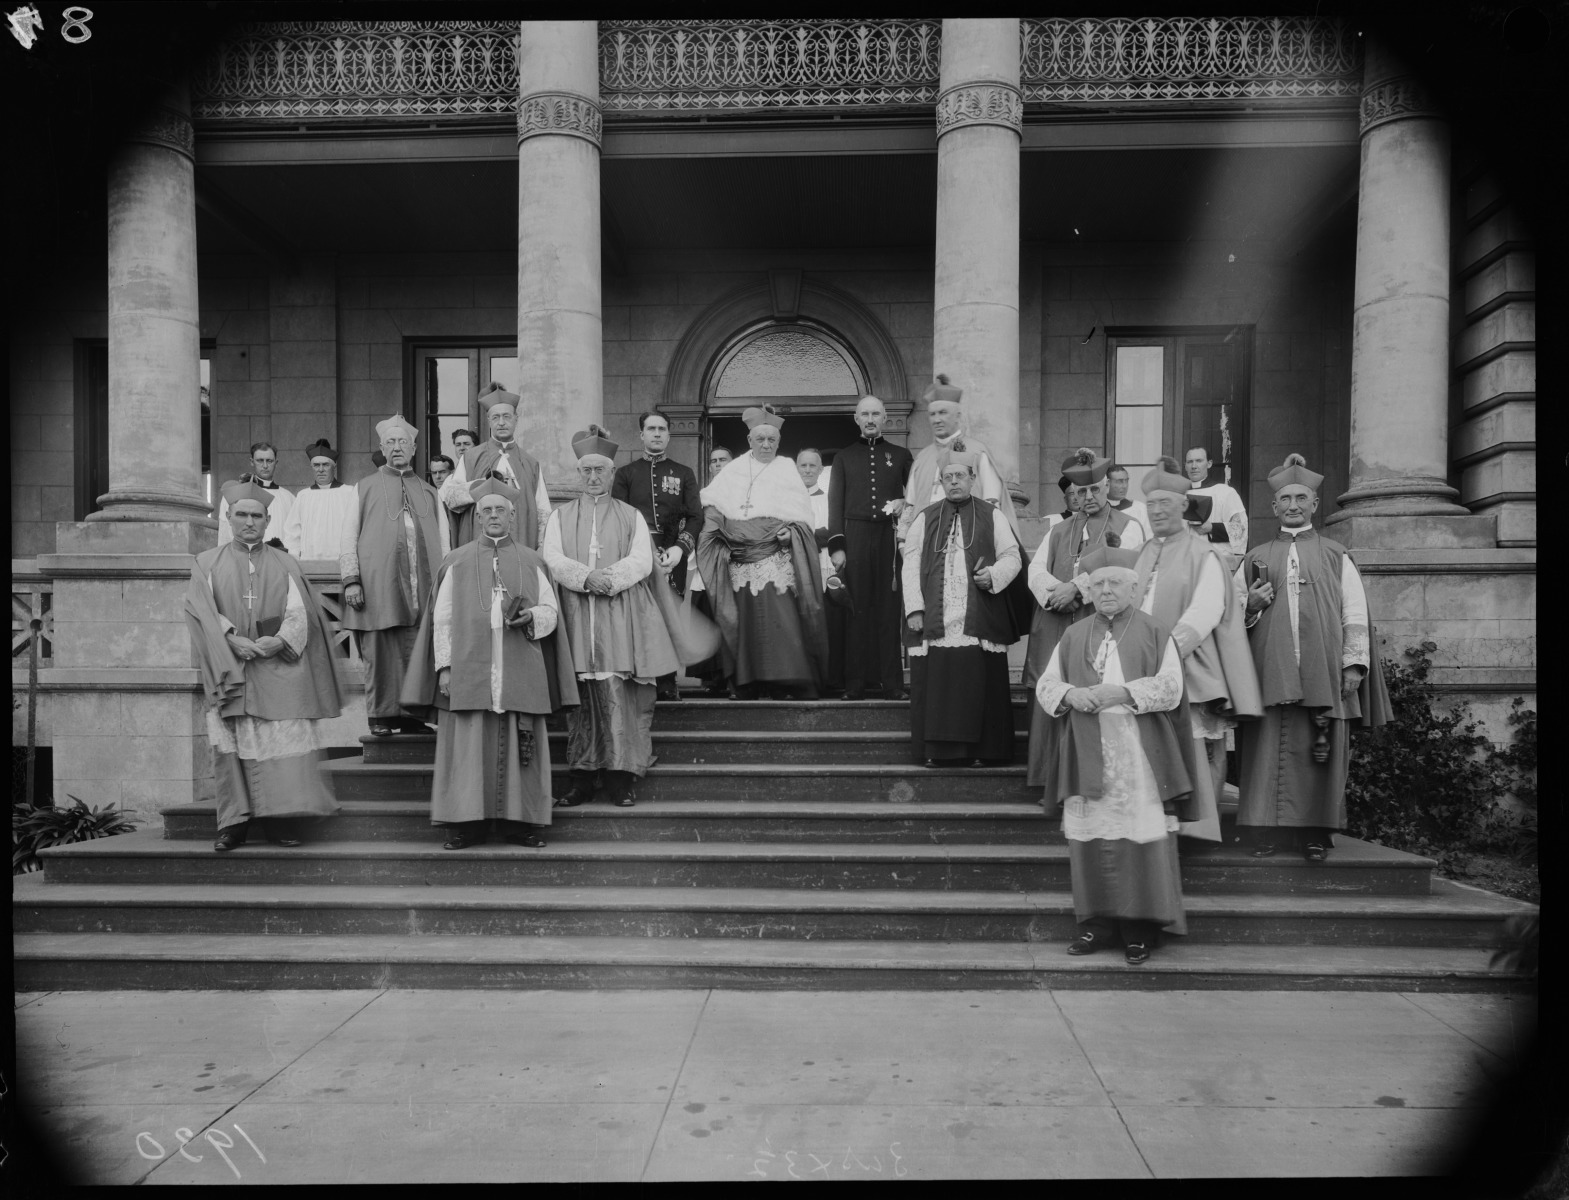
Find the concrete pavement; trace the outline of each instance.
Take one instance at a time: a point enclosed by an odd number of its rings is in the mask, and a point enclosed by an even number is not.
[[[157,1184],[810,1179],[1403,1175],[1437,1172],[1478,1114],[1489,1087],[1535,1030],[1534,998],[1480,994],[1345,992],[1108,991],[822,992],[688,990],[596,992],[415,991],[61,992],[17,996],[17,1099],[86,1182]]]

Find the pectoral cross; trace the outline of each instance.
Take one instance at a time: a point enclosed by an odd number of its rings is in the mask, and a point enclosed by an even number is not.
[[[1299,562],[1294,552],[1288,562],[1287,587],[1291,589],[1294,598],[1299,598],[1301,589],[1305,582],[1299,573]]]
[[[253,560],[247,559],[248,574],[247,583],[247,590],[242,597],[246,603],[247,610],[252,611],[254,607],[254,600],[259,597],[254,593],[255,578],[256,572]]]

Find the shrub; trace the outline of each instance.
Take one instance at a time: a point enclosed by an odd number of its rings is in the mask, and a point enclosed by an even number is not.
[[[37,851],[44,848],[75,843],[134,831],[136,827],[122,811],[111,806],[88,808],[79,798],[69,797],[74,803],[61,807],[48,804],[35,806],[22,802],[13,802],[13,875],[39,870],[41,866],[36,857]]]
[[[1508,720],[1518,733],[1516,743],[1500,749],[1487,737],[1465,703],[1439,704],[1428,680],[1435,643],[1427,641],[1405,650],[1406,665],[1385,658],[1383,666],[1392,709],[1392,720],[1382,728],[1356,732],[1347,785],[1347,831],[1354,836],[1434,857],[1447,868],[1469,853],[1501,849],[1525,858],[1535,852],[1536,713],[1516,697]],[[1523,814],[1511,813],[1500,801],[1509,792],[1527,808]]]

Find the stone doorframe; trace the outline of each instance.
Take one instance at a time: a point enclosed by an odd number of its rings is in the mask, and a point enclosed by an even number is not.
[[[905,442],[914,405],[908,396],[908,373],[900,352],[882,322],[862,303],[837,287],[814,279],[799,270],[771,270],[763,280],[738,288],[717,300],[692,323],[677,346],[668,371],[661,407],[671,426],[670,456],[695,468],[704,477],[699,440],[707,402],[702,391],[712,365],[737,336],[764,320],[781,324],[808,322],[828,328],[859,356],[871,392],[883,401],[889,415],[886,431],[894,441]]]

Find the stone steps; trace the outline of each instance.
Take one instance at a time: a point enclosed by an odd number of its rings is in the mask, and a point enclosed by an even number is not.
[[[192,839],[164,839],[147,831],[40,851],[46,883],[226,885],[339,884],[436,887],[486,886],[762,888],[1033,892],[1070,890],[1067,845],[1045,844],[561,841],[536,850],[496,842],[458,852],[442,850],[440,836],[432,829],[419,841],[321,841],[286,850],[262,842],[222,856]],[[1430,893],[1432,861],[1343,838],[1326,863],[1309,863],[1295,855],[1255,860],[1236,847],[1208,844],[1193,847],[1182,863],[1185,894],[1298,894],[1421,896]]]
[[[857,732],[872,731],[909,732],[909,702],[880,700],[848,701],[823,700],[815,701],[730,701],[726,699],[696,698],[656,705],[653,726],[654,733],[740,729],[764,732]],[[1015,730],[1028,730],[1030,712],[1022,692],[1016,692],[1013,701]],[[563,718],[552,718],[550,724],[553,729],[565,729]]]
[[[909,764],[824,763],[656,764],[638,784],[635,797],[639,805],[684,801],[787,801],[882,802],[904,804],[975,802],[1038,802],[1040,789],[1027,786],[1025,766],[929,769]],[[434,767],[417,763],[368,764],[356,759],[333,759],[328,763],[339,800],[429,801]],[[567,768],[562,762],[554,771],[553,792],[559,796],[567,788]]]
[[[31,879],[19,881],[13,900],[14,933],[212,934],[290,936],[549,937],[986,942],[1045,942],[1065,945],[1074,933],[1073,899],[1068,891],[1032,892],[869,890],[828,891],[770,888],[479,886],[418,887],[353,884],[233,885],[222,888],[173,884],[51,884]],[[1491,947],[1500,918],[1530,907],[1448,883],[1435,896],[1255,895],[1190,895],[1185,902],[1190,933],[1173,944],[1425,947]]]
[[[549,842],[613,841],[714,842],[1027,843],[1062,842],[1059,824],[1034,803],[928,803],[913,813],[908,805],[858,802],[734,801],[672,801],[623,809],[599,802],[554,811],[546,837]],[[443,840],[431,824],[429,802],[343,801],[338,816],[318,824],[311,838],[323,841],[384,841]],[[192,804],[164,810],[164,838],[211,841],[217,832],[211,804]]]
[[[748,764],[766,757],[768,764],[917,764],[907,730],[807,731],[775,730],[702,731],[682,730],[655,732],[652,750],[662,764]],[[363,737],[364,764],[376,766],[391,764],[433,764],[436,742],[433,735],[401,735],[389,739]],[[567,755],[566,732],[552,732],[549,739],[553,763],[564,763]],[[1027,735],[1019,733],[1015,740],[1014,761],[1023,764],[1027,756]]]
[[[359,935],[81,934],[17,934],[13,939],[14,987],[22,991],[119,988],[249,990],[321,988],[633,988],[900,989],[985,988],[1363,990],[1400,991],[1514,991],[1522,982],[1488,968],[1489,951],[1481,948],[1209,945],[1173,943],[1139,967],[1129,967],[1115,951],[1079,958],[1067,957],[1060,943],[757,939]]]

